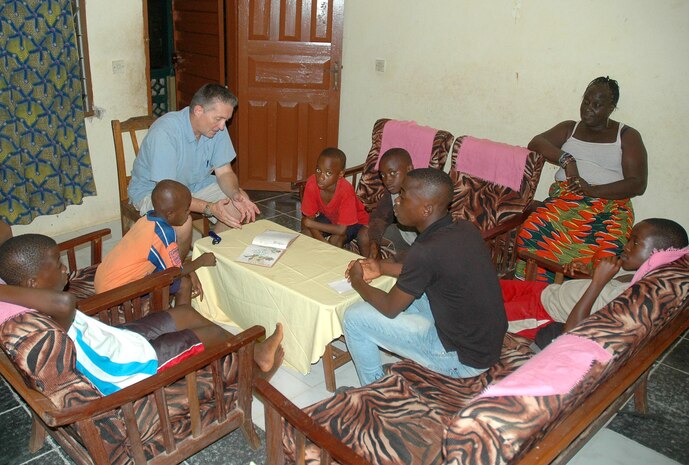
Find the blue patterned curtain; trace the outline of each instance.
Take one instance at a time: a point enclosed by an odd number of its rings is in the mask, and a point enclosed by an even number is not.
[[[0,219],[12,224],[29,224],[36,216],[60,213],[69,205],[80,204],[85,196],[96,195],[86,137],[76,33],[72,15],[70,0],[0,0],[0,196]]]

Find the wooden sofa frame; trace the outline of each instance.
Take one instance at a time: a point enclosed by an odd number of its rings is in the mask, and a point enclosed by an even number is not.
[[[646,414],[648,410],[646,395],[648,376],[656,360],[679,338],[689,329],[689,300],[686,300],[672,321],[612,375],[603,382],[574,409],[568,412],[532,447],[523,453],[514,463],[522,465],[565,464],[615,415],[631,396],[635,396],[635,407],[638,413]],[[303,463],[306,440],[310,440],[321,448],[321,464],[330,464],[334,460],[343,465],[361,465],[370,464],[322,426],[318,424],[275,389],[263,380],[254,380],[255,391],[262,397],[265,406],[267,465],[285,464],[285,459],[282,441],[284,422],[291,424],[295,429],[297,463]],[[535,273],[536,263],[547,266],[560,275],[564,273],[563,268],[529,254],[519,254],[522,258],[527,259],[527,273]]]

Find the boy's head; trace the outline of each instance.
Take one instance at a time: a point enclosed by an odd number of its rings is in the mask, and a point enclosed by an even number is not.
[[[683,248],[689,246],[689,241],[686,230],[680,225],[672,220],[657,218],[651,218],[640,222],[633,227],[630,237],[620,257],[622,261],[622,269],[629,271],[636,271],[650,256],[654,250],[662,250],[670,248]]]
[[[413,169],[413,164],[409,153],[404,148],[391,148],[381,156],[379,164],[379,173],[382,181],[386,189],[392,194],[398,194],[400,190],[407,173]]]
[[[191,194],[188,188],[179,182],[172,180],[163,180],[158,182],[152,192],[151,197],[153,207],[157,216],[166,220],[172,226],[180,226],[185,223],[190,213],[191,198]]]
[[[394,211],[398,220],[404,226],[417,227],[434,222],[447,214],[449,205],[452,199],[453,191],[453,184],[448,174],[440,170],[432,168],[413,169],[408,172],[402,184],[399,197],[395,201]]]
[[[0,246],[0,276],[7,284],[33,288],[51,289],[61,291],[66,286],[68,278],[67,270],[61,261],[59,248],[54,240],[46,236],[38,234],[23,234],[10,239]]]
[[[344,172],[346,165],[346,155],[340,149],[334,148],[325,148],[318,157],[315,173],[316,181],[320,190],[334,191],[338,180],[344,176]]]

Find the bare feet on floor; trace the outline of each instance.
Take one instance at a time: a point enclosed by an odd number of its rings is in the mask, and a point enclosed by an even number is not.
[[[283,338],[283,329],[281,323],[277,323],[274,333],[262,342],[256,345],[254,353],[254,359],[261,371],[267,373],[274,369],[275,370],[281,365],[284,357],[284,350],[282,349],[281,342]]]

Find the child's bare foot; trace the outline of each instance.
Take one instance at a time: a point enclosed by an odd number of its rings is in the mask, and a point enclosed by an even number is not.
[[[282,323],[277,323],[274,333],[262,342],[256,345],[254,353],[254,359],[261,371],[266,372],[270,371],[276,363],[278,356],[278,352],[279,350],[284,358],[284,352],[280,344],[283,337]]]
[[[284,350],[280,344],[275,354],[274,363],[271,369],[266,372],[261,371],[257,375],[267,381],[269,381],[281,366],[284,358]]]

